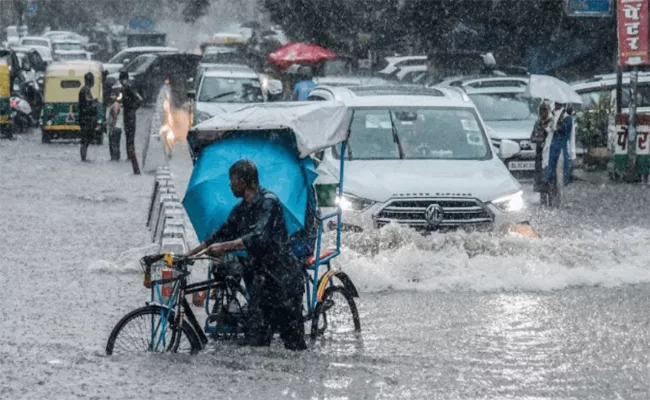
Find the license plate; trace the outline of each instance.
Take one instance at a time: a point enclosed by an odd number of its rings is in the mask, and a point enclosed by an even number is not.
[[[533,161],[515,161],[508,163],[508,166],[509,170],[517,171],[526,170],[534,170],[535,168],[535,162]]]

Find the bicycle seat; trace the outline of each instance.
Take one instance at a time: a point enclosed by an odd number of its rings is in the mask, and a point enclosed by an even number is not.
[[[306,267],[310,267],[316,264],[316,259],[315,255],[312,255],[305,260],[304,266]],[[323,251],[320,256],[321,261],[325,259],[335,253],[337,251],[334,249],[330,249]]]

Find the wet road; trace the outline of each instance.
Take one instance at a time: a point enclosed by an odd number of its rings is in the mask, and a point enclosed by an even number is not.
[[[345,249],[338,265],[348,272],[361,290],[360,309],[364,340],[345,346],[320,344],[303,354],[288,353],[276,343],[270,350],[214,346],[194,357],[171,355],[105,357],[102,352],[109,332],[120,317],[146,300],[137,261],[143,253],[154,251],[144,224],[153,177],[132,175],[128,162],[110,163],[107,145],[91,148],[89,165],[78,162],[78,145],[62,144],[42,145],[36,133],[11,142],[0,141],[0,291],[4,319],[0,325],[0,399],[100,399],[199,398],[214,393],[217,398],[376,399],[533,399],[646,399],[650,397],[650,347],[648,340],[650,283],[648,211],[644,202],[650,189],[642,186],[576,184],[568,190],[568,207],[552,212],[540,209],[529,192],[531,219],[543,237],[539,240],[481,234],[418,235],[390,227],[380,232],[345,235]],[[184,166],[181,147],[172,164]],[[140,131],[137,141],[141,149],[145,134]],[[177,176],[187,175],[187,170],[178,170]]]

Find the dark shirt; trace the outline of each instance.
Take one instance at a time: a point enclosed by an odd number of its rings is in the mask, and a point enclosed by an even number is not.
[[[97,117],[97,111],[95,106],[94,99],[91,92],[91,88],[87,86],[83,86],[79,93],[78,101],[79,111],[80,124],[84,126],[92,125],[93,120]]]
[[[281,288],[290,293],[296,293],[302,291],[304,287],[303,275],[298,262],[292,251],[281,203],[275,194],[260,187],[251,204],[243,200],[234,207],[225,223],[206,240],[207,245],[215,243],[242,239],[249,256],[251,264],[255,273],[267,276]]]
[[[140,102],[138,101],[138,97],[133,89],[130,84],[122,86],[122,98],[124,114],[124,120],[135,120],[136,112],[140,105]]]

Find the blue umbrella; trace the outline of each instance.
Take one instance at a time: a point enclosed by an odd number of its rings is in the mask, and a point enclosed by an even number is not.
[[[256,164],[259,174],[261,186],[275,193],[282,203],[288,231],[290,235],[304,228],[308,191],[318,175],[311,158],[299,159],[295,150],[281,140],[272,140],[249,136],[227,138],[211,144],[202,151],[195,164],[183,203],[200,241],[204,240],[224,223],[233,207],[241,200],[234,197],[229,186],[229,167],[240,159],[248,159]]]

